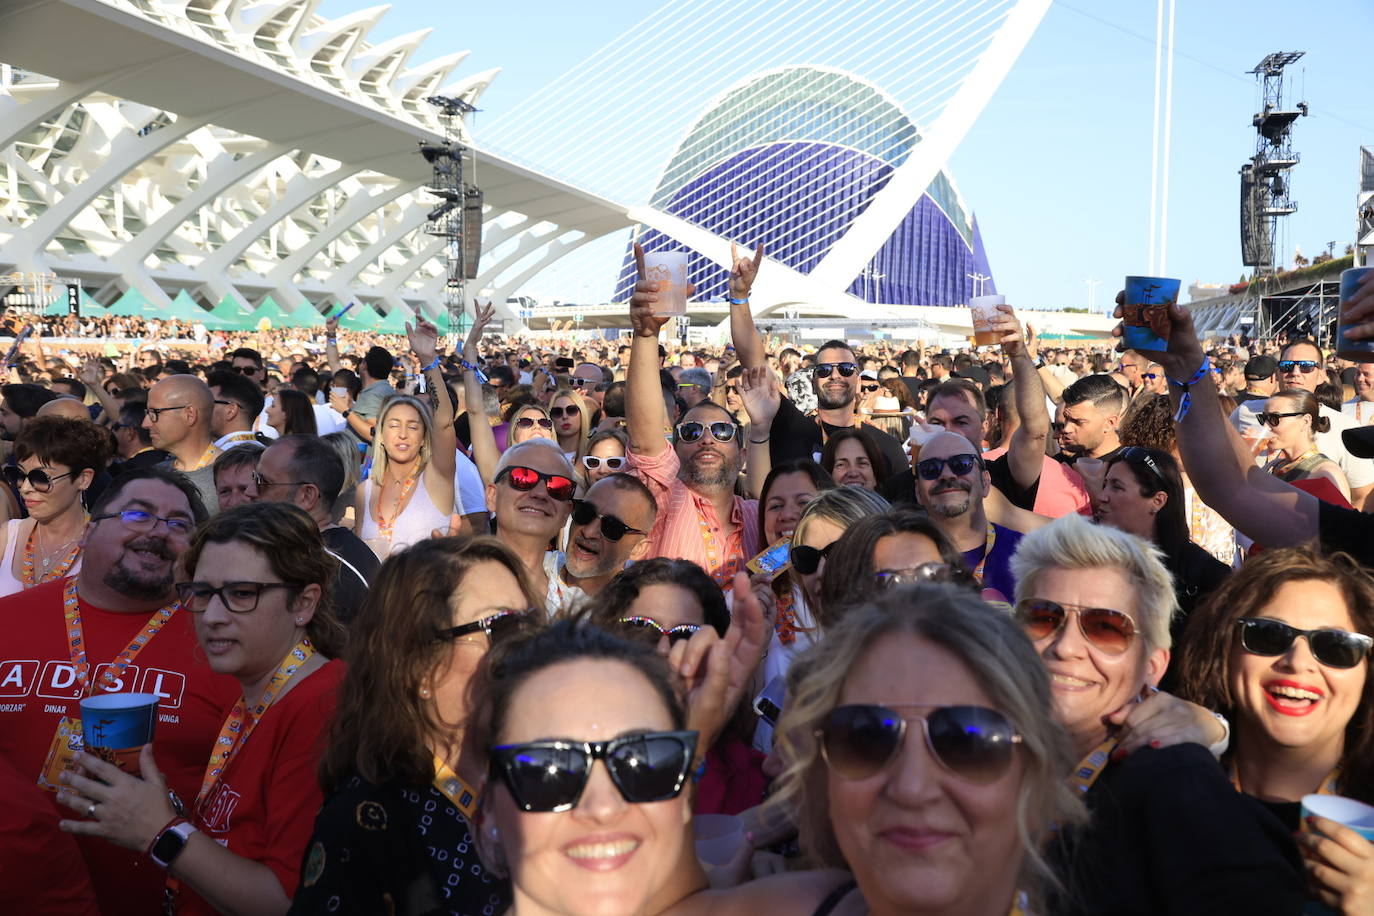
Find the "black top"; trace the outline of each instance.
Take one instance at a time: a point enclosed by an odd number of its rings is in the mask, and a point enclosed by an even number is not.
[[[508,881],[491,876],[482,866],[467,822],[448,799],[434,787],[375,786],[356,777],[322,807],[301,868],[301,886],[296,890],[290,913],[300,916],[328,913],[361,916],[492,916],[505,912],[511,898]]]
[[[1190,541],[1185,543],[1178,556],[1166,558],[1166,566],[1173,578],[1179,611],[1169,623],[1175,658],[1186,639],[1187,624],[1194,609],[1202,604],[1231,575],[1232,569],[1195,543]],[[1159,685],[1162,690],[1175,693],[1177,667],[1170,666]]]
[[[374,552],[352,531],[342,527],[333,527],[320,532],[325,545],[339,562],[339,569],[335,577],[333,590],[336,612],[341,622],[348,623],[353,619],[367,595],[368,589],[380,566],[380,561]]]
[[[784,396],[770,429],[770,456],[772,465],[776,466],[787,461],[802,458],[812,459],[818,461],[823,448],[822,424],[801,412],[790,399]],[[908,467],[908,459],[900,441],[884,430],[864,423],[864,427],[878,445],[889,465],[889,477]],[[826,436],[845,427],[824,424]]]
[[[1324,501],[1318,501],[1318,535],[1323,548],[1329,551],[1345,551],[1365,566],[1374,566],[1374,516],[1353,509],[1341,507]]]
[[[1304,867],[1290,832],[1258,802],[1235,791],[1206,749],[1192,743],[1155,750],[1143,748],[1105,769],[1085,797],[1092,821],[1062,832],[1048,850],[1051,866],[1068,888],[1067,898],[1054,899],[1044,912],[1077,916],[1146,916],[1213,914],[1295,916],[1303,911],[1305,878]]]

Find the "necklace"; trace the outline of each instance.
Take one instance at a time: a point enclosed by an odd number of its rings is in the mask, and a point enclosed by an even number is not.
[[[66,576],[74,564],[80,551],[78,541],[79,535],[64,542],[53,552],[40,551],[42,555],[41,565],[35,563],[35,544],[38,540],[39,527],[36,521],[26,541],[21,568],[21,580],[25,589],[58,578]],[[55,566],[53,560],[59,556],[63,557]]]
[[[418,481],[421,469],[417,468],[402,482],[401,490],[393,506],[393,513],[389,519],[382,514],[383,492],[386,485],[385,479],[378,495],[377,522],[379,535],[385,538],[389,544],[392,538],[395,522],[404,509],[407,502]]]

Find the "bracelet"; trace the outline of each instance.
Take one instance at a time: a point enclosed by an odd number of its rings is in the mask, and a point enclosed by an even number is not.
[[[1208,376],[1211,365],[1209,357],[1205,356],[1202,363],[1195,373],[1186,380],[1181,382],[1166,376],[1167,382],[1179,386],[1183,391],[1182,397],[1179,408],[1174,417],[1174,422],[1181,422],[1187,415],[1191,407],[1191,395],[1190,388]]]
[[[760,440],[756,440],[752,438],[748,440],[750,444],[759,445],[765,444],[769,442],[769,438],[767,436]]]
[[[337,343],[337,337],[330,335],[326,337],[327,343]]]
[[[487,384],[489,380],[487,376],[475,365],[470,363],[465,359],[460,360],[461,367],[475,373],[480,384]]]
[[[431,362],[420,370],[421,373],[429,371],[439,367],[441,360],[437,353]]]
[[[741,305],[749,303],[749,298],[748,296],[738,299],[728,294],[727,295],[728,302],[733,305]]]
[[[692,782],[699,783],[704,776],[707,770],[707,760],[705,756],[703,756],[699,765],[691,775]]]
[[[1230,727],[1229,722],[1224,715],[1218,712],[1213,712],[1213,714],[1223,727],[1224,734],[1220,740],[1209,747],[1208,750],[1214,757],[1219,759],[1229,748],[1230,732]]]
[[[173,818],[157,831],[144,853],[146,855],[150,855],[158,840],[171,828],[181,823],[188,823],[189,821],[181,814],[176,814]]]

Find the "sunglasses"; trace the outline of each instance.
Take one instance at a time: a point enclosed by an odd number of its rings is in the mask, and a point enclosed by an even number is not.
[[[445,640],[457,640],[480,632],[486,635],[489,641],[494,642],[518,630],[523,619],[534,612],[532,608],[522,612],[502,611],[476,621],[439,631],[438,638]]]
[[[953,571],[948,564],[937,562],[928,562],[913,568],[877,570],[874,574],[877,584],[887,588],[933,582],[949,582],[953,580]]]
[[[596,506],[587,501],[574,499],[571,516],[573,524],[577,526],[585,526],[598,519],[602,536],[608,541],[619,542],[627,533],[648,534],[645,531],[629,526],[614,515],[600,514]]]
[[[565,416],[570,419],[576,418],[580,416],[580,408],[574,405],[566,407],[554,407],[549,410],[550,416],[555,420],[564,418]]]
[[[844,378],[852,377],[859,370],[859,366],[852,362],[843,362],[839,363],[818,363],[813,370],[816,378],[823,379],[829,378],[833,372],[838,371],[840,376]]]
[[[1089,644],[1107,655],[1118,656],[1126,652],[1135,637],[1135,626],[1131,617],[1117,610],[1066,605],[1042,598],[1028,598],[1017,603],[1015,612],[1030,640],[1037,641],[1054,636],[1062,630],[1070,613],[1076,615],[1080,632]]]
[[[600,383],[598,381],[576,377],[571,377],[567,380],[571,386],[575,388],[582,388],[589,385],[594,386]]]
[[[1296,370],[1304,374],[1316,371],[1319,367],[1318,362],[1307,360],[1282,360],[1277,363],[1279,372],[1290,373]]]
[[[515,422],[518,428],[523,429],[531,429],[537,424],[544,429],[551,430],[553,425],[551,419],[547,417],[530,417],[527,416],[518,418]]]
[[[593,763],[601,759],[622,798],[629,804],[660,802],[677,797],[685,784],[697,742],[697,732],[688,731],[638,733],[602,742],[550,740],[493,747],[490,751],[492,773],[505,784],[516,804],[525,812],[563,812],[576,807],[588,781]]]
[[[25,472],[16,466],[5,466],[4,475],[7,481],[16,489],[20,487],[23,481],[27,480],[33,490],[40,493],[46,493],[51,490],[53,482],[60,479],[73,476],[71,472],[53,475],[39,468]]]
[[[231,367],[232,371],[235,371],[245,375],[253,375],[260,371],[260,367],[250,365],[248,366],[243,366]]]
[[[676,432],[679,441],[690,443],[698,441],[708,429],[711,435],[716,441],[724,443],[734,439],[737,431],[734,424],[724,421],[715,422],[708,425],[695,421],[678,424]]]
[[[880,386],[876,384],[868,384],[861,386],[863,392],[868,393],[875,392],[879,390]]]
[[[627,459],[623,457],[616,456],[604,458],[600,457],[587,455],[582,457],[581,461],[584,467],[589,470],[597,470],[601,468],[604,462],[606,468],[611,471],[617,471],[621,469],[625,466]]]
[[[1129,462],[1134,461],[1139,461],[1147,467],[1162,484],[1165,480],[1164,475],[1158,465],[1144,448],[1137,446],[1130,446],[1121,449],[1118,454],[1121,459]]]
[[[975,706],[899,706],[896,708],[929,710],[926,715],[911,717],[921,723],[927,749],[942,768],[961,778],[979,784],[990,784],[1005,774],[1011,763],[1014,746],[1023,740],[1005,716],[991,709]],[[898,757],[907,733],[908,719],[888,706],[869,704],[840,705],[829,712],[816,732],[824,759],[831,769],[846,780],[862,780],[878,775]]]
[[[670,645],[690,638],[702,627],[696,624],[686,623],[669,628],[664,628],[656,621],[651,618],[639,616],[620,618],[618,623],[635,635],[650,633],[655,634],[654,642],[664,636],[668,638]]]
[[[1152,381],[1160,377],[1157,373],[1142,373],[1142,378],[1148,380]]]
[[[1311,652],[1318,662],[1328,667],[1346,669],[1354,667],[1369,654],[1374,639],[1369,636],[1336,628],[1324,628],[1301,630],[1271,618],[1239,618],[1236,622],[1241,628],[1241,643],[1243,648],[1252,654],[1267,657],[1279,656],[1289,651],[1296,639],[1301,636],[1307,639]]]
[[[932,457],[919,461],[916,466],[917,471],[921,478],[927,481],[937,480],[941,475],[945,466],[949,466],[950,471],[957,476],[966,476],[975,468],[981,468],[983,463],[979,455],[965,453],[943,458]]]
[[[810,575],[816,572],[822,559],[826,557],[834,545],[833,543],[821,549],[807,546],[793,546],[790,551],[789,558],[790,564],[795,571],[803,575]]]
[[[1277,428],[1283,418],[1302,416],[1303,412],[1258,412],[1255,417],[1261,425],[1266,425],[1272,428]]]
[[[548,474],[523,466],[508,466],[500,471],[495,478],[495,482],[499,482],[505,477],[514,489],[521,491],[532,491],[540,481],[544,481],[549,496],[558,501],[566,501],[572,499],[575,489],[574,480],[562,475]]]

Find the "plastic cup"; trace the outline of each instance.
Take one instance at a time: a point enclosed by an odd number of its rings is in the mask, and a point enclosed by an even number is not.
[[[154,694],[136,693],[106,693],[82,699],[80,703],[85,751],[106,761],[133,775],[140,775],[138,758],[142,746],[152,742],[157,714],[158,697]]]
[[[1312,794],[1303,797],[1301,804],[1301,815],[1303,819],[1303,829],[1306,829],[1306,819],[1313,815],[1335,821],[1354,831],[1367,840],[1374,842],[1374,807],[1354,799],[1333,795]]]
[[[1167,309],[1177,301],[1181,283],[1179,279],[1138,276],[1128,276],[1125,280],[1125,289],[1123,311],[1123,342],[1126,349],[1141,351],[1167,351],[1171,326]]]
[[[742,882],[747,876],[752,851],[745,837],[743,820],[735,815],[710,814],[694,816],[693,823],[696,855],[708,877],[712,887],[729,887]]]
[[[971,298],[969,302],[974,332],[974,347],[998,345],[999,336],[992,326],[1000,314],[996,307],[1005,304],[1005,295],[986,295]]]
[[[1374,271],[1374,267],[1354,267],[1341,272],[1339,289],[1340,313],[1337,326],[1336,357],[1357,362],[1374,362],[1374,340],[1350,340],[1345,336],[1348,326],[1344,318],[1345,304],[1359,288],[1361,279],[1367,274]]]
[[[654,314],[662,316],[681,316],[687,314],[686,301],[688,253],[684,250],[646,251],[644,255],[645,279],[659,284],[658,299],[654,308]]]

